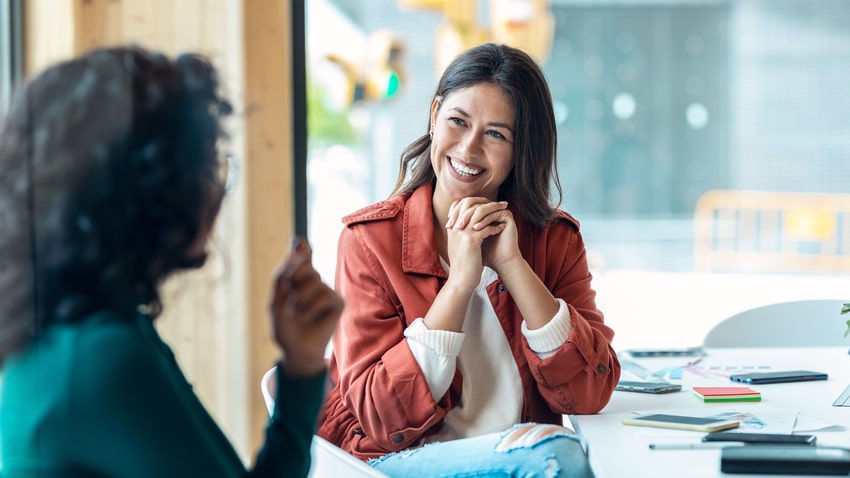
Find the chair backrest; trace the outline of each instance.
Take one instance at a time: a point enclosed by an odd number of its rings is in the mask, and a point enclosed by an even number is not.
[[[276,385],[276,367],[273,367],[265,372],[261,380],[261,391],[270,417],[273,413],[275,403]]]
[[[845,338],[846,318],[841,315],[841,308],[846,299],[802,300],[771,304],[740,312],[715,325],[706,335],[703,341],[703,347],[784,347],[841,346],[850,346],[850,338]]]
[[[371,467],[347,452],[318,436],[314,435],[311,448],[311,467],[308,478],[389,478],[385,474]],[[261,380],[261,391],[270,416],[273,412],[275,404],[276,386],[276,367],[273,367],[264,374]]]
[[[712,190],[702,194],[695,207],[694,266],[697,271],[774,271],[843,273],[850,269],[850,194],[722,190]]]

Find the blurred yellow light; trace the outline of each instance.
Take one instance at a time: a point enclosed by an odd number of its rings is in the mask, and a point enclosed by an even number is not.
[[[835,228],[835,220],[832,214],[827,211],[821,210],[792,210],[785,214],[784,222],[784,226],[788,235],[794,238],[802,240],[823,240],[828,238],[833,235]]]

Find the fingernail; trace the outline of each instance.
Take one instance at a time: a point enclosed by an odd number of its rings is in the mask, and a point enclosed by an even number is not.
[[[306,247],[306,239],[299,236],[297,236],[292,239],[291,246],[291,251],[294,253],[299,253],[305,251]]]

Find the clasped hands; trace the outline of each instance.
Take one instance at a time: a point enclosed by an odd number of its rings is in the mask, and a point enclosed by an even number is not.
[[[506,201],[494,201],[481,197],[467,197],[453,202],[449,209],[448,219],[446,225],[448,258],[451,268],[450,279],[471,289],[479,284],[484,264],[493,269],[502,277],[510,273],[523,259],[519,250],[516,223]]]

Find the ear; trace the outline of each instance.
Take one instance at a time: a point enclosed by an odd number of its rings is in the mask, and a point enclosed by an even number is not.
[[[442,102],[442,96],[435,96],[432,102],[431,108],[430,123],[432,126],[435,122]]]

